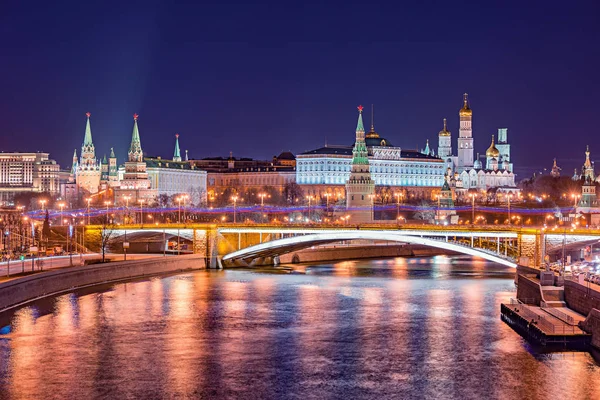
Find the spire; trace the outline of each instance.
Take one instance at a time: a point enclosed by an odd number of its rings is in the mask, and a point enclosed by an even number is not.
[[[116,158],[113,147],[112,146],[110,150],[110,154],[109,158]]]
[[[459,112],[459,116],[472,116],[472,111],[469,106],[468,101],[468,94],[466,93],[464,93],[463,98],[463,106]]]
[[[181,160],[180,149],[178,140],[179,134],[176,134],[175,137],[176,137],[174,154],[173,158],[173,162],[174,161],[180,162]]]
[[[379,138],[379,134],[374,130],[374,108],[372,103],[371,122],[371,126],[370,131],[366,134],[366,138]]]
[[[189,161],[188,156],[188,151],[186,148],[185,153],[185,161]]]
[[[426,146],[422,153],[426,155],[429,155],[431,151],[429,147],[429,142],[427,138],[426,142]]]
[[[108,163],[107,159],[106,154],[104,154],[102,162],[104,164],[108,164]]]
[[[84,142],[84,146],[88,145],[92,145],[92,136],[90,123],[90,119],[91,113],[87,111],[86,116],[87,118],[85,131]]]
[[[364,129],[362,116],[363,106],[359,105],[357,108],[359,112],[359,113],[356,130],[356,141],[360,141],[359,140],[364,142],[364,133],[365,133]]]
[[[586,156],[586,160],[584,166],[587,168],[591,168],[591,164],[589,156],[590,156],[589,145],[587,145],[585,154]]]
[[[443,120],[443,129],[439,132],[439,136],[450,136],[451,133],[447,130],[447,120],[445,117]]]
[[[129,158],[129,161],[134,161],[141,162],[143,159],[143,155],[137,122],[139,115],[135,113],[133,116],[134,120],[134,124],[132,134],[132,138],[128,154]]]

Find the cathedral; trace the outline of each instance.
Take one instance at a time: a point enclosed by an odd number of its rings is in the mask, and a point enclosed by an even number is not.
[[[472,126],[473,112],[469,104],[468,96],[465,92],[463,99],[463,106],[459,111],[459,131],[457,156],[452,155],[452,137],[447,128],[445,118],[443,128],[438,135],[438,156],[445,161],[447,175],[451,186],[455,189],[458,197],[464,196],[469,189],[485,190],[496,188],[501,192],[511,193],[519,191],[515,182],[515,176],[510,156],[510,145],[507,139],[507,128],[498,128],[498,138],[497,143],[493,134],[491,138],[491,142],[485,154],[485,166],[478,153],[474,158],[474,143]]]

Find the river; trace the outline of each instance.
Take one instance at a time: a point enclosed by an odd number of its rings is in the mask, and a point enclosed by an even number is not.
[[[598,398],[600,394],[600,367],[590,353],[575,352],[545,353],[533,347],[500,320],[500,303],[516,295],[512,269],[464,257],[425,258],[348,261],[324,265],[294,265],[292,271],[250,270],[201,271],[95,287],[39,301],[0,318],[0,399],[242,398],[247,399],[420,398],[505,399]]]

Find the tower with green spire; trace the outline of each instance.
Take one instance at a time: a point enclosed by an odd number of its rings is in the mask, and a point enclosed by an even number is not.
[[[178,140],[179,134],[176,134],[175,137],[176,139],[175,144],[175,148],[174,152],[173,161],[180,162],[182,161],[179,144]]]
[[[143,154],[138,125],[138,114],[134,114],[134,123],[128,155],[128,159],[125,163],[125,171],[121,182],[119,190],[115,192],[115,201],[125,205],[125,196],[128,196],[130,204],[141,201],[148,202],[152,201],[155,196],[152,190],[150,190],[151,185],[148,176],[146,163],[143,158]]]
[[[358,110],[359,112],[356,130],[355,142],[352,153],[352,157],[350,177],[346,183],[346,206],[347,210],[350,214],[350,221],[357,224],[373,222],[374,182],[371,178],[368,155],[368,152],[365,141],[365,132],[363,124],[362,115],[363,107],[359,105]]]
[[[109,187],[116,187],[119,185],[118,178],[118,173],[117,158],[114,152],[114,149],[111,147],[110,151],[108,168],[109,168],[108,175],[108,179]]]
[[[75,175],[77,186],[92,194],[97,193],[99,189],[101,177],[101,164],[96,158],[94,145],[92,139],[92,134],[90,121],[91,113],[87,111],[86,116],[87,117],[84,138],[81,151],[81,157],[79,163],[77,163],[76,173]]]

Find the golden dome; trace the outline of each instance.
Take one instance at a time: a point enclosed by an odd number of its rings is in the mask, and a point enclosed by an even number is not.
[[[366,134],[366,138],[378,138],[380,137],[378,133],[374,131],[374,127],[372,124],[370,131]]]
[[[459,116],[472,116],[472,111],[469,106],[468,103],[468,95],[466,92],[464,95],[464,102],[463,106],[460,110],[459,112]]]
[[[450,136],[451,134],[451,132],[447,130],[447,122],[445,117],[443,120],[443,129],[439,132],[439,136]]]
[[[494,137],[494,135],[492,135],[492,141],[490,146],[487,150],[486,153],[486,157],[498,158],[500,154],[498,150],[495,146]]]

